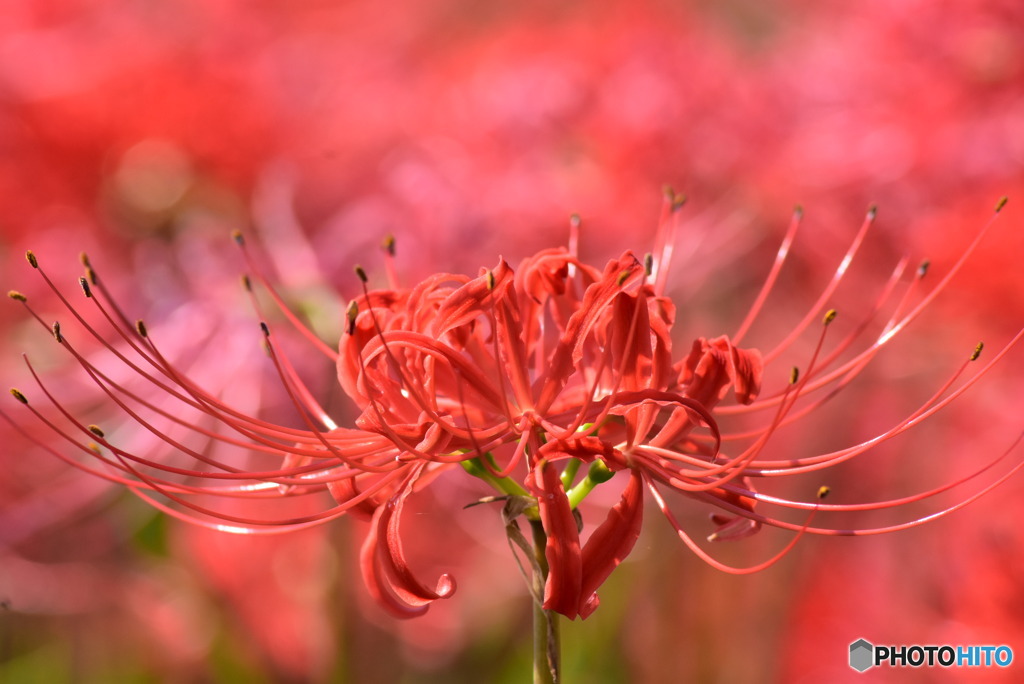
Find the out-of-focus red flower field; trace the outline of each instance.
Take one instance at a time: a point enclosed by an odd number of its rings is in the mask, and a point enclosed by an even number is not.
[[[25,0],[0,7],[0,274],[5,288],[23,292],[46,317],[60,306],[23,258],[31,248],[62,288],[75,295],[81,250],[132,316],[143,317],[213,391],[261,416],[279,415],[289,406],[260,362],[259,333],[237,280],[243,265],[228,236],[245,229],[275,282],[325,339],[338,339],[346,302],[358,293],[355,262],[383,281],[382,238],[395,236],[399,275],[407,285],[433,272],[467,273],[567,242],[570,214],[582,216],[580,254],[592,263],[652,248],[664,184],[688,194],[668,291],[679,309],[675,329],[690,338],[734,331],[767,273],[795,203],[807,211],[789,269],[749,344],[781,338],[825,286],[870,203],[879,205],[878,223],[836,299],[839,310],[864,311],[864,284],[884,281],[900,255],[930,259],[935,274],[949,268],[1004,194],[1010,199],[993,234],[914,328],[814,420],[772,438],[778,459],[828,451],[866,440],[922,404],[981,340],[999,349],[1024,323],[1024,6],[1016,0],[811,2],[804,0],[540,2],[262,0]],[[398,624],[368,600],[355,562],[366,524],[351,519],[299,533],[261,538],[221,535],[163,519],[129,493],[73,471],[0,420],[0,681],[425,681],[521,681],[531,661],[530,602],[495,515],[456,509],[486,494],[444,476],[407,511],[406,551],[424,571],[456,572],[459,592],[419,619]],[[692,555],[657,516],[651,516],[633,553],[605,585],[595,617],[562,626],[566,681],[820,682],[864,678],[846,665],[849,643],[1007,644],[1024,658],[1024,539],[1020,529],[1024,482],[1017,477],[963,511],[911,531],[869,538],[805,538],[779,565],[747,578],[721,574]],[[903,437],[827,476],[837,501],[868,501],[908,495],[961,476],[1008,448],[1024,426],[1024,354],[1017,350],[952,407]],[[66,401],[100,411],[89,385],[15,301],[0,307],[0,379],[11,386],[32,386],[20,354],[27,351]],[[353,417],[330,366],[296,352],[300,373],[337,419]],[[790,537],[767,532],[748,544],[713,549],[733,562],[751,564],[769,557]],[[979,681],[1021,681],[1016,665],[970,672]],[[705,529],[706,510],[678,506],[685,526]],[[901,672],[916,681],[955,680],[955,672]]]

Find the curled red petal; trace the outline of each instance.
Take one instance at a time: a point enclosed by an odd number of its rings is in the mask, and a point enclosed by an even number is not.
[[[383,329],[387,329],[390,322],[398,316],[397,312],[405,306],[406,293],[389,291],[375,291],[370,293],[369,297],[363,296],[356,300],[358,315],[352,323],[351,329],[344,334],[339,342],[339,354],[336,361],[337,377],[346,394],[361,406],[365,406],[367,398],[360,386],[361,365],[359,361],[359,356],[366,345],[379,336],[378,325]]]
[[[548,575],[546,580],[543,607],[574,619],[578,611],[582,573],[582,562],[578,527],[558,472],[547,460],[541,460],[532,473],[534,492],[537,497],[541,520],[547,537],[545,555],[548,565]]]
[[[410,618],[424,614],[434,600],[450,597],[456,590],[455,580],[448,574],[441,575],[433,590],[420,583],[413,575],[405,559],[399,532],[400,515],[405,501],[413,489],[414,484],[422,468],[417,468],[406,481],[398,492],[375,512],[369,533],[361,549],[360,564],[363,577],[369,591],[385,610],[399,618]]]
[[[502,258],[496,268],[471,280],[450,294],[437,310],[432,326],[432,335],[439,339],[452,330],[470,322],[488,311],[494,298],[500,297],[500,293],[511,286],[514,273],[507,263]]]
[[[741,349],[731,346],[734,371],[734,390],[737,402],[744,404],[748,404],[754,401],[760,392],[763,372],[763,360],[760,351],[756,349]]]
[[[716,526],[714,533],[709,537],[709,541],[731,541],[750,537],[759,531],[761,527],[761,522],[741,515],[724,515],[720,513],[712,513],[711,520]],[[707,493],[721,501],[732,509],[739,508],[754,513],[756,502],[753,498],[722,487],[711,488]],[[755,491],[748,478],[740,478],[741,485],[749,491]]]
[[[496,300],[494,312],[498,343],[501,349],[500,357],[517,401],[522,407],[532,404],[532,392],[530,380],[527,372],[529,355],[520,309],[514,288],[505,288],[504,295]]]
[[[685,394],[710,408],[723,398],[729,386],[733,384],[733,362],[727,341],[723,345],[722,338],[709,341],[704,338],[699,338],[694,341],[690,354],[685,361],[682,382],[685,386]]]
[[[338,504],[345,504],[361,493],[355,477],[341,478],[327,482],[328,491]],[[367,498],[349,509],[349,514],[362,520],[371,521],[383,504],[383,496],[379,493]]]
[[[614,466],[625,462],[624,456],[607,441],[594,436],[580,435],[575,435],[562,439],[556,439],[542,446],[538,451],[538,455],[550,461],[560,460],[566,458],[575,458],[587,463],[593,462],[596,458],[600,458],[615,470]]]
[[[587,337],[605,313],[609,302],[643,271],[643,264],[630,252],[626,252],[623,256],[608,263],[599,281],[595,282],[587,288],[579,308],[569,319],[557,345],[549,360],[546,379],[536,405],[540,412],[546,411],[574,372],[583,355],[583,347]]]
[[[664,447],[674,444],[685,437],[695,425],[702,424],[708,429],[714,441],[709,453],[718,453],[721,443],[721,435],[717,422],[711,412],[699,401],[688,396],[657,390],[642,390],[638,391],[617,393],[614,398],[615,402],[609,413],[613,415],[623,415],[641,402],[674,409],[672,414],[653,438],[646,439],[646,443],[652,446]]]
[[[656,297],[651,300],[652,314],[650,318],[650,331],[654,344],[651,387],[662,389],[672,386],[674,380],[673,373],[672,335],[671,331],[675,315],[675,308],[671,301],[662,297]]]
[[[615,297],[611,315],[608,322],[612,353],[612,365],[621,373],[620,386],[622,390],[635,390],[651,387],[651,370],[653,363],[650,316],[647,299],[642,291],[637,294],[620,293]]]
[[[755,349],[740,349],[734,346],[726,335],[710,340],[701,337],[695,340],[691,351],[683,365],[680,382],[685,386],[685,394],[710,408],[723,398],[731,385],[739,403],[748,404],[754,400],[760,391],[763,369],[763,362],[760,352]]]
[[[575,263],[574,259],[563,246],[544,250],[523,260],[517,270],[516,281],[516,288],[527,295],[527,300],[540,303],[553,296],[563,296],[568,290],[567,283],[569,275],[569,265]]]
[[[638,471],[632,471],[619,503],[610,510],[605,520],[592,534],[582,551],[582,574],[579,613],[584,620],[596,609],[599,603],[596,591],[631,551],[641,531],[643,511],[642,478]]]

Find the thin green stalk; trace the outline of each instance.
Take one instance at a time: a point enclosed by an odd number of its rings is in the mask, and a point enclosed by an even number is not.
[[[534,658],[534,684],[558,684],[560,680],[560,645],[558,615],[552,611],[546,610],[541,606],[548,572],[548,566],[545,553],[547,539],[546,534],[540,521],[531,521],[531,525],[534,543],[534,553],[540,572],[533,573],[533,584],[534,606],[533,610]]]
[[[609,480],[614,474],[607,466],[604,462],[598,459],[593,462],[589,468],[587,476],[575,486],[567,491],[567,495],[571,509],[575,510],[583,500],[596,486]]]

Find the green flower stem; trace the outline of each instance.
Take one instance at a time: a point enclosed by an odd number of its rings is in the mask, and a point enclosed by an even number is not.
[[[492,473],[481,461],[479,457],[460,461],[461,465],[466,472],[485,481],[498,491],[511,496],[530,496],[530,494],[521,486],[513,480],[509,478],[497,478]],[[484,457],[491,459],[490,453]]]
[[[567,464],[561,476],[562,483],[565,490],[569,490],[578,472],[580,466],[582,462],[579,459],[573,458]]]
[[[558,615],[552,611],[543,609],[542,603],[548,570],[548,566],[545,553],[547,540],[546,534],[540,521],[531,521],[535,558],[540,572],[534,572],[533,580],[533,623],[534,645],[533,651],[534,671],[534,684],[558,684],[560,680],[560,641]]]
[[[598,485],[610,479],[614,474],[603,461],[595,460],[589,468],[587,476],[578,484],[567,492],[570,507],[574,510],[593,489]]]

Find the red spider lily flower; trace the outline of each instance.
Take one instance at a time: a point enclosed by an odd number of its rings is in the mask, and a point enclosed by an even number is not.
[[[372,595],[395,617],[414,617],[455,592],[455,579],[445,573],[431,586],[418,580],[402,550],[401,517],[408,498],[457,464],[511,500],[505,510],[524,515],[543,531],[546,566],[542,607],[572,618],[589,616],[599,604],[597,589],[632,550],[640,531],[645,488],[687,545],[711,565],[741,574],[773,565],[806,533],[856,535],[901,530],[959,509],[1024,467],[1019,463],[974,493],[928,516],[881,528],[812,527],[817,512],[847,513],[902,505],[931,497],[989,471],[1004,455],[967,478],[901,499],[861,504],[823,504],[824,487],[808,502],[761,494],[753,480],[818,471],[857,456],[921,423],[961,395],[1022,338],[1020,332],[978,372],[958,383],[980,348],[919,408],[873,439],[829,453],[772,460],[763,455],[775,431],[812,413],[850,382],[943,291],[995,220],[987,222],[961,257],[930,291],[920,293],[923,268],[905,278],[907,261],[900,261],[865,320],[827,352],[825,341],[836,312],[826,308],[875,219],[871,210],[830,282],[804,318],[774,349],[763,352],[740,345],[771,291],[800,223],[797,211],[764,287],[735,335],[697,338],[683,355],[672,350],[676,310],[664,294],[673,235],[682,202],[667,196],[656,255],[640,259],[629,251],[598,270],[567,249],[545,249],[514,269],[503,260],[475,275],[437,274],[408,289],[397,285],[392,244],[388,244],[389,287],[372,291],[361,267],[362,294],[348,306],[346,331],[336,351],[306,330],[255,266],[240,235],[236,238],[258,280],[313,346],[336,364],[340,385],[360,411],[353,428],[339,427],[316,402],[265,322],[261,324],[266,351],[302,423],[298,429],[236,411],[168,361],[143,323],[131,324],[91,268],[80,282],[89,304],[122,341],[107,347],[152,387],[153,395],[120,383],[74,347],[58,322],[50,326],[30,308],[105,395],[155,440],[179,456],[166,460],[121,445],[120,439],[75,417],[29,365],[47,399],[65,420],[60,423],[37,409],[19,389],[11,393],[73,447],[103,465],[77,460],[48,445],[43,446],[72,465],[130,487],[139,496],[180,519],[229,532],[262,533],[305,528],[351,513],[371,520],[360,557],[363,577]],[[679,525],[662,492],[668,489],[713,507],[711,540],[741,539],[768,525],[797,532],[776,556],[750,567],[732,568],[709,556]],[[317,513],[255,519],[216,505],[215,498],[287,499],[328,491],[336,503]],[[824,324],[802,373],[794,369],[781,389],[763,392],[772,365],[819,318]],[[619,500],[584,541],[579,505],[594,488],[615,478],[626,479]],[[729,432],[722,427],[725,416],[769,411],[768,423],[750,432]],[[106,339],[53,287],[87,333]],[[843,354],[873,325],[876,333],[860,351]],[[251,464],[242,464],[223,454],[232,450],[252,454]],[[764,508],[807,512],[803,523]],[[32,253],[28,261],[50,282]]]

